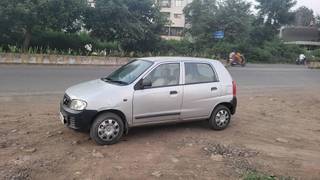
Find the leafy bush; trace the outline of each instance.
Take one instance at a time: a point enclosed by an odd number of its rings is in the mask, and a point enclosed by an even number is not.
[[[316,49],[314,50],[308,51],[306,55],[308,61],[316,61],[320,62],[320,49]]]
[[[305,53],[303,49],[296,45],[287,45],[277,39],[274,40],[265,42],[261,47],[253,47],[249,48],[247,52],[244,53],[247,55],[247,59],[251,62],[256,62],[277,63],[294,63],[299,54],[304,53]]]
[[[193,46],[191,45],[193,44],[186,40],[180,40],[182,41],[176,40],[162,40],[159,44],[155,54],[166,55],[172,55],[187,56],[191,56],[194,52]]]
[[[219,59],[228,59],[229,57],[229,53],[235,50],[239,50],[239,46],[238,45],[226,42],[222,42],[224,41],[220,42],[215,43],[211,49],[211,54],[213,54],[213,56]]]
[[[272,59],[272,54],[268,51],[262,48],[256,47],[257,48],[252,48],[245,54],[246,56],[247,61],[250,62],[265,62],[270,61],[271,57]]]
[[[316,49],[312,51],[311,50],[311,55],[315,56],[316,57],[320,58],[320,49]]]
[[[118,47],[117,43],[113,42],[101,42],[97,40],[90,37],[87,33],[73,34],[66,33],[60,32],[49,31],[45,32],[38,32],[37,36],[34,37],[31,42],[31,47],[33,48],[38,47],[42,47],[46,48],[55,49],[59,51],[69,51],[69,50],[73,51],[77,51],[83,54],[85,54],[86,50],[84,48],[86,44],[92,44],[93,48],[93,51],[97,51],[106,50],[107,52],[112,51],[114,51],[118,49]]]
[[[91,44],[93,48],[92,49],[95,54],[100,54],[115,55],[120,56],[119,49],[119,43],[115,42],[103,42],[98,40],[91,37],[86,33],[78,33],[80,34],[73,33],[69,33],[49,31],[37,31],[33,36],[30,46],[27,52],[28,53],[34,54],[38,53],[55,54],[81,55],[88,55],[89,52],[85,49],[85,44]],[[0,52],[23,53],[22,47],[16,44],[12,43],[0,43]],[[101,53],[103,51],[106,53]]]
[[[249,171],[245,173],[243,177],[243,180],[291,180],[296,179],[289,176],[278,176],[268,175],[264,173],[255,171]]]
[[[294,45],[287,45],[278,39],[274,39],[273,41],[267,41],[258,47],[253,47],[250,43],[246,42],[234,43],[230,43],[223,41],[217,42],[213,44],[211,48],[196,49],[194,44],[186,40],[179,41],[173,40],[162,40],[158,48],[158,52],[153,53],[159,55],[168,55],[191,56],[196,56],[212,58],[217,59],[227,59],[230,52],[236,50],[244,54],[249,62],[278,63],[294,63],[299,54],[305,53],[303,49],[298,46]]]
[[[99,55],[120,56],[140,57],[145,56],[185,56],[204,57],[218,59],[228,59],[229,53],[233,50],[239,50],[246,58],[250,62],[277,63],[294,63],[299,54],[304,53],[307,55],[308,59],[320,59],[320,48],[309,53],[305,53],[303,49],[296,45],[286,45],[278,39],[275,39],[271,41],[266,41],[259,46],[252,45],[248,42],[231,43],[224,41],[220,41],[216,42],[209,47],[197,48],[196,44],[185,39],[179,41],[177,40],[162,40],[156,43],[155,47],[150,47],[149,50],[126,52],[122,50],[119,42],[102,42],[89,36],[87,33],[73,34],[61,32],[47,31],[43,32],[39,30],[33,38],[28,53],[66,54],[71,55],[88,55],[88,53],[84,47],[87,44],[92,44],[94,54]],[[21,47],[14,44],[3,44],[0,48],[0,52],[13,52],[18,53],[22,52]]]
[[[248,172],[243,179],[246,180],[276,180],[276,178],[271,176],[269,176],[256,172]]]

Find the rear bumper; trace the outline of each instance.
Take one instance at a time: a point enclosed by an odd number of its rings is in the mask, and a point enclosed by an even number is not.
[[[68,127],[72,129],[82,131],[86,131],[90,130],[91,124],[93,119],[97,113],[97,111],[93,110],[87,110],[79,111],[73,110],[67,107],[61,103],[60,106],[60,112],[63,117],[63,123]]]
[[[231,106],[232,106],[231,110],[231,114],[234,115],[236,113],[237,105],[237,97],[233,97],[233,98],[230,102]]]

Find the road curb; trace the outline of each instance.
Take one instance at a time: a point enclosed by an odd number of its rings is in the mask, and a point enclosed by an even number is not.
[[[313,69],[320,69],[320,62],[318,61],[312,61],[308,64],[308,68]]]
[[[80,56],[62,55],[58,55],[36,54],[32,54],[10,53],[0,53],[0,64],[29,64],[60,65],[103,65],[116,66],[123,65],[129,62],[131,58],[125,57],[111,57],[103,56],[105,57],[99,56]]]

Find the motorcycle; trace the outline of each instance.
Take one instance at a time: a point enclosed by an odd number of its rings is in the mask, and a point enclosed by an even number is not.
[[[241,60],[240,61],[235,59],[230,59],[229,62],[230,60],[230,65],[233,66],[238,66],[245,67],[246,65],[246,61],[245,57],[241,55]]]
[[[302,59],[298,58],[296,60],[296,64],[299,65],[305,65],[306,63],[306,58]]]

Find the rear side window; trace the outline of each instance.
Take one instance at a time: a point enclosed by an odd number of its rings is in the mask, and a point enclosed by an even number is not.
[[[212,82],[216,82],[217,80],[217,78],[212,68],[209,64],[203,63],[185,63],[185,84],[207,83]]]

